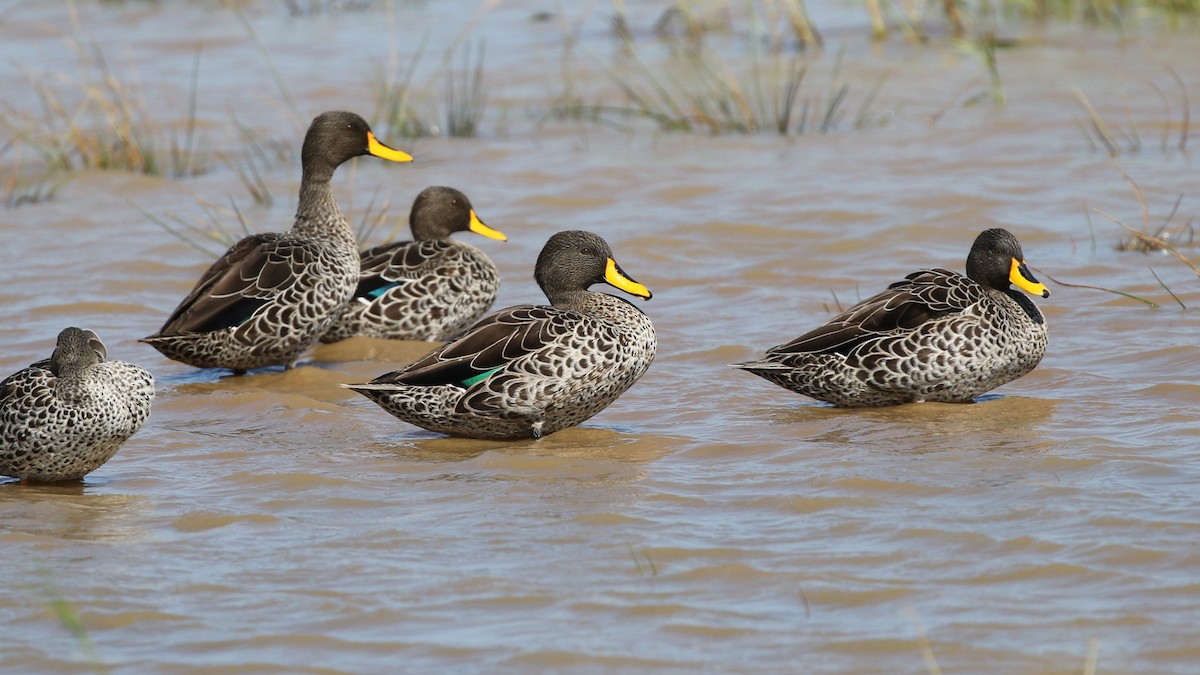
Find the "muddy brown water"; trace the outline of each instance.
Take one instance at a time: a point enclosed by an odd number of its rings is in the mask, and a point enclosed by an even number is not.
[[[1,211],[0,369],[6,374],[47,355],[66,324],[97,330],[114,357],[150,367],[159,391],[148,425],[80,487],[0,485],[0,547],[7,591],[0,596],[0,668],[8,672],[78,672],[88,653],[113,672],[929,672],[927,647],[944,672],[1079,672],[1092,657],[1102,672],[1195,672],[1200,659],[1199,280],[1173,257],[1114,250],[1123,232],[1091,207],[1140,224],[1141,210],[1121,171],[1141,185],[1156,223],[1184,196],[1176,220],[1195,219],[1200,192],[1195,155],[1161,147],[1164,132],[1179,137],[1180,101],[1162,63],[1172,64],[1194,96],[1200,89],[1193,32],[1134,30],[1124,36],[1069,27],[1023,28],[1029,43],[999,54],[1006,106],[966,103],[988,83],[980,61],[945,44],[869,46],[862,12],[841,7],[816,15],[842,50],[852,99],[886,76],[871,113],[888,124],[798,137],[685,135],[538,121],[536,111],[561,90],[559,24],[530,20],[539,3],[500,3],[486,9],[431,2],[294,19],[274,3],[250,3],[246,14],[307,117],[330,107],[369,111],[371,67],[410,59],[429,36],[418,82],[433,78],[439,51],[462,35],[487,39],[489,104],[479,139],[388,140],[419,158],[410,167],[360,160],[334,178],[341,204],[358,214],[372,198],[390,198],[390,228],[422,186],[445,183],[467,191],[485,221],[509,234],[510,242],[473,241],[495,258],[504,279],[499,305],[540,300],[530,269],[543,241],[557,229],[590,228],[609,239],[624,270],[656,292],[643,306],[659,330],[660,354],[648,374],[613,406],[584,425],[536,442],[495,443],[439,437],[399,423],[338,383],[368,379],[421,354],[432,345],[359,340],[315,349],[298,369],[232,378],[171,363],[135,339],[153,332],[211,259],[152,224],[139,210],[202,222],[203,202],[235,204],[263,231],[287,227],[297,178],[293,159],[263,169],[276,204],[256,207],[232,170],[210,155],[206,174],[181,180],[96,171],[78,172],[51,201]],[[1115,288],[1157,301],[1158,309],[1112,294],[1049,282],[1050,351],[1036,372],[973,403],[845,411],[822,406],[725,366],[787,339],[908,272],[929,265],[960,269],[975,233],[993,225],[1014,231],[1035,268],[1063,281]],[[68,37],[93,38],[166,124],[183,119],[195,46],[202,47],[198,111],[206,149],[231,148],[230,115],[273,138],[301,138],[267,66],[234,16],[214,3],[150,4],[78,5],[78,35],[64,7],[19,2],[0,19],[1,80],[8,110],[37,110],[27,73],[74,73]],[[593,97],[609,86],[596,65],[618,59],[600,6],[581,23],[578,88]],[[1116,126],[1137,124],[1143,148],[1113,160],[1087,142],[1076,87]],[[89,636],[77,640],[49,608],[54,599],[67,601]],[[831,76],[832,55],[813,64],[812,94]],[[632,16],[639,40],[650,41],[651,6]],[[4,168],[33,161],[14,145],[0,155]],[[1189,307],[1183,311],[1150,269]],[[736,55],[738,37],[717,38]]]

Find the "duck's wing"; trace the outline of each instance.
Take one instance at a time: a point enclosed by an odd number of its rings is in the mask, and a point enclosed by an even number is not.
[[[355,297],[369,300],[377,297],[393,286],[406,280],[416,279],[428,274],[428,263],[442,255],[451,244],[438,241],[405,241],[381,245],[362,251],[360,255],[360,275]]]
[[[453,384],[465,387],[516,359],[554,344],[573,332],[574,313],[548,306],[523,305],[509,308],[485,317],[453,341],[435,350],[423,358],[397,371],[376,378],[371,384],[400,384],[426,386]]]
[[[962,312],[985,297],[985,291],[979,284],[964,276],[945,269],[935,268],[910,274],[902,281],[891,284],[886,290],[848,309],[825,324],[787,343],[771,348],[767,354],[810,353],[848,353],[861,343],[879,336],[916,329],[929,321]]]
[[[240,325],[284,288],[294,283],[302,269],[316,259],[316,254],[302,242],[288,239],[277,233],[262,233],[243,238],[204,273],[191,292],[177,307],[158,334],[204,333]]]
[[[6,406],[9,400],[14,397],[26,397],[30,395],[31,390],[40,390],[47,391],[52,388],[56,377],[50,369],[50,360],[46,359],[35,363],[9,376],[0,382],[0,406]]]

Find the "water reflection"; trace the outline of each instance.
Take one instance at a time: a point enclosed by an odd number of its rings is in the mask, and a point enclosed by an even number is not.
[[[143,496],[93,492],[97,484],[89,481],[72,484],[26,485],[14,482],[0,485],[0,512],[5,513],[0,528],[0,540],[16,535],[34,535],[68,540],[105,541],[141,538],[146,533],[141,529],[149,501]]]
[[[608,428],[585,426],[565,429],[538,440],[498,441],[436,436],[422,430],[414,430],[412,435],[424,437],[408,438],[391,443],[377,442],[369,445],[367,449],[415,462],[458,462],[476,459],[487,453],[493,453],[503,461],[519,462],[524,458],[554,458],[562,460],[580,459],[634,463],[645,463],[658,459],[683,446],[686,441],[675,437],[656,435],[636,435]]]
[[[1058,404],[1056,400],[991,394],[967,404],[925,403],[870,409],[850,409],[819,405],[809,405],[764,411],[764,416],[774,424],[797,424],[808,441],[871,447],[884,452],[911,454],[969,449],[1014,452],[1044,451],[1054,445],[1042,432],[1051,419]]]

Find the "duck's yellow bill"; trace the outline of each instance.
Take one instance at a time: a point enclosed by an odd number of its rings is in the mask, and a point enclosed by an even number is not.
[[[605,281],[611,285],[630,294],[646,299],[650,299],[652,295],[651,291],[645,286],[635,281],[626,275],[612,258],[608,258],[605,273]]]
[[[378,141],[373,132],[367,131],[368,147],[368,151],[371,155],[396,162],[409,162],[413,161],[413,157],[406,153],[389,147]]]
[[[470,211],[470,222],[469,227],[470,231],[491,239],[503,241],[507,241],[507,236],[501,232],[486,225],[480,220],[472,208]]]
[[[1049,289],[1043,284],[1037,281],[1028,268],[1025,262],[1017,259],[1013,257],[1010,270],[1010,282],[1014,285],[1031,294],[1039,295],[1043,298],[1048,298],[1050,294]]]

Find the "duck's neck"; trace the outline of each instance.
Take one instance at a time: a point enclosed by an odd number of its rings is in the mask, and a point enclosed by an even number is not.
[[[330,181],[332,175],[331,171],[312,171],[306,170],[301,183],[298,206],[292,232],[300,237],[312,237],[327,238],[331,236],[350,240],[354,239],[353,232],[344,218],[334,197]]]
[[[1035,324],[1043,324],[1045,321],[1044,317],[1033,301],[1021,291],[1010,288],[1002,291],[1018,305]]]
[[[64,401],[79,403],[86,401],[90,396],[89,392],[95,384],[89,382],[85,375],[90,364],[79,362],[62,363],[52,364],[52,370],[56,375],[54,389],[58,398]]]
[[[577,311],[584,310],[587,306],[590,298],[593,294],[589,291],[585,289],[575,289],[571,290],[558,290],[552,293],[546,292],[547,298],[554,307],[577,310]]]

